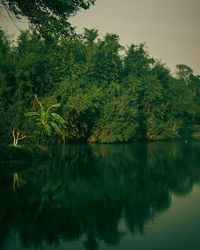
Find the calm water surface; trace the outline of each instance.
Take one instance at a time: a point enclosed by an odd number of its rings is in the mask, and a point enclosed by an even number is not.
[[[0,249],[7,250],[33,249],[50,250],[102,249],[171,250],[200,250],[200,143],[168,143],[141,143],[117,145],[79,145],[51,146],[54,158],[48,161],[27,166],[14,164],[10,166],[0,165]],[[13,176],[14,172],[18,173],[20,185],[13,185]]]

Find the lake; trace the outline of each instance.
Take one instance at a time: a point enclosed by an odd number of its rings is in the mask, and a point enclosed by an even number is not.
[[[0,171],[0,249],[5,250],[37,249],[48,250],[104,249],[109,250],[115,249],[158,250],[200,250],[200,143],[151,142],[153,143],[138,143],[111,145],[88,144],[74,145],[53,145],[50,149],[55,157],[47,161],[37,162],[29,165],[1,164]]]

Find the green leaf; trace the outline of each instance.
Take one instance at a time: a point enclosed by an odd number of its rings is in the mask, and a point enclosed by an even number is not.
[[[61,105],[62,104],[59,103],[55,104],[49,107],[48,110],[52,109],[53,108],[57,108],[61,106]]]
[[[37,112],[29,112],[24,114],[26,115],[24,116],[28,117],[35,116],[39,116],[39,113]]]
[[[35,97],[36,101],[41,108],[43,108],[42,104],[41,103],[38,99],[37,95],[35,95]]]
[[[62,131],[61,130],[56,123],[52,121],[51,124],[51,125],[58,134],[62,134]]]
[[[59,103],[55,104],[51,106],[48,108],[46,113],[49,114],[49,111],[53,108],[57,108],[61,106],[61,105],[62,104]]]
[[[44,128],[48,135],[49,137],[51,134],[51,128],[48,124],[44,124]]]
[[[63,123],[67,122],[59,115],[55,113],[52,113],[51,116],[58,121],[62,123]]]

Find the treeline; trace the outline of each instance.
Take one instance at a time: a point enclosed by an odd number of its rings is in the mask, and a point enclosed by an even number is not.
[[[46,135],[46,141],[84,141],[106,143],[125,142],[143,140],[166,140],[180,137],[180,128],[188,124],[198,124],[200,120],[200,75],[194,75],[193,70],[185,65],[177,65],[176,77],[172,75],[169,69],[162,63],[150,57],[144,44],[136,45],[132,44],[127,49],[120,45],[119,38],[116,34],[106,34],[102,39],[98,38],[98,31],[94,29],[86,29],[82,35],[74,35],[58,41],[41,39],[38,34],[27,31],[21,33],[14,45],[4,31],[0,29],[0,137],[2,141],[9,138],[13,129],[27,136],[29,140],[40,141],[40,135],[34,119],[28,119],[24,114],[31,111],[37,111],[38,107],[34,98],[36,94],[44,108],[56,103],[61,103],[58,113],[67,122],[61,136],[52,130],[52,135]]]

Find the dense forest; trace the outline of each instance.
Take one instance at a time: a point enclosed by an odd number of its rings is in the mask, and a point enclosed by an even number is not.
[[[99,38],[97,29],[85,29],[82,35],[72,34],[65,37],[46,39],[36,32],[32,31],[22,31],[16,42],[12,41],[5,31],[0,30],[0,141],[23,139],[27,142],[36,143],[81,141],[86,142],[112,143],[145,140],[166,140],[180,138],[182,129],[190,124],[200,124],[200,75],[195,75],[192,69],[184,64],[176,65],[176,75],[172,74],[165,64],[151,57],[148,52],[145,44],[132,44],[126,48],[119,44],[119,35],[107,33],[103,38]]]

